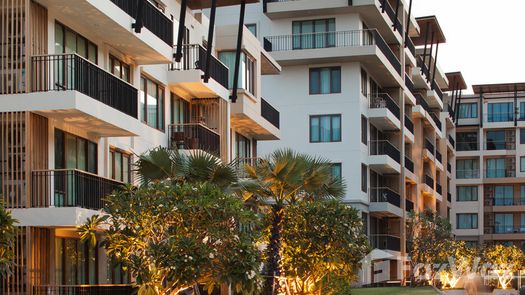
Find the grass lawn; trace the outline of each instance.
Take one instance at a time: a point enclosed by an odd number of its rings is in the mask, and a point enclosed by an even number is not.
[[[435,295],[437,294],[432,287],[420,287],[416,288],[404,287],[381,287],[379,288],[357,288],[352,290],[352,295],[406,295],[404,294],[411,295]]]

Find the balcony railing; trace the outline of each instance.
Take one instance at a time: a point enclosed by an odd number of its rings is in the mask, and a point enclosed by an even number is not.
[[[398,149],[388,141],[384,140],[379,140],[375,141],[371,141],[370,144],[370,154],[371,156],[380,155],[386,155],[388,156],[398,163],[400,163],[400,153]]]
[[[168,130],[170,138],[170,145],[179,149],[194,150],[202,150],[207,152],[216,156],[220,156],[220,135],[215,131],[200,123],[187,123],[185,124],[175,124],[169,125]]]
[[[129,295],[134,293],[134,288],[130,285],[69,285],[65,286],[59,285],[51,285],[49,286],[34,286],[32,294],[37,295],[48,295],[52,294],[59,295],[71,295],[75,294],[96,295],[108,294],[115,295]]]
[[[173,27],[174,29],[173,21],[166,16],[149,1],[145,0],[109,0],[112,2],[133,18],[137,19],[139,1],[143,2],[142,20],[145,27],[171,47],[173,44]]]
[[[414,94],[415,88],[415,86],[411,78],[405,73],[405,85],[406,85],[408,90],[413,94]]]
[[[431,111],[430,107],[426,101],[420,93],[416,93],[415,95],[417,104],[422,106],[425,111],[430,113]]]
[[[436,159],[439,163],[443,163],[442,160],[442,154],[436,151]]]
[[[359,30],[343,31],[325,32],[309,33],[275,36],[269,36],[265,38],[271,46],[270,51],[286,51],[312,49],[333,48],[371,46],[377,46],[397,72],[401,75],[401,65],[399,60],[376,29],[369,29],[367,30]]]
[[[452,196],[450,192],[447,192],[447,201],[450,203],[452,203]]]
[[[453,147],[455,148],[455,141],[451,135],[449,133],[448,138],[448,140],[452,146]]]
[[[47,200],[47,204],[57,207],[77,207],[96,210],[102,209],[104,205],[103,197],[104,198],[123,185],[123,183],[79,170],[71,169],[59,169],[55,170],[41,170],[32,172],[32,189],[33,199],[42,199],[42,195]]]
[[[447,163],[447,171],[450,173],[452,173],[452,165],[449,163],[451,162]]]
[[[516,177],[516,173],[515,169],[509,168],[504,168],[500,169],[486,169],[485,172],[485,177],[488,178],[501,178]]]
[[[381,0],[381,9],[385,9],[384,10],[392,22],[397,31],[401,34],[403,33],[403,25],[396,16],[396,13],[387,0]]]
[[[436,92],[438,96],[441,100],[442,102],[443,100],[443,93],[439,86],[437,85],[436,81],[433,81],[432,84],[432,89]]]
[[[404,120],[405,126],[412,134],[414,134],[414,125],[411,119],[406,115],[405,116]]]
[[[385,250],[400,251],[400,244],[401,246],[400,240],[401,242],[400,237],[391,235],[381,234],[371,234],[370,237],[370,241],[372,248],[376,248],[378,249]]]
[[[449,103],[447,106],[447,110],[451,118],[455,118],[455,112],[451,105]]]
[[[413,162],[409,157],[405,156],[405,166],[410,172],[414,173],[414,164]]]
[[[441,122],[435,113],[431,112],[429,112],[429,114],[432,120],[433,120],[437,127],[440,131],[442,130],[442,126]]]
[[[137,119],[138,109],[138,90],[128,83],[120,79],[89,61],[76,54],[60,54],[54,55],[33,56],[31,59],[31,84],[33,92],[61,91],[72,90],[78,91],[113,108],[133,117]]]
[[[173,61],[169,68],[170,71],[175,71],[198,70],[205,71],[206,67],[207,49],[198,44],[189,44],[185,45],[182,45],[182,51],[183,57],[180,62]],[[228,68],[219,60],[212,55],[210,63],[210,77],[226,88],[229,88],[229,79],[228,81],[229,72]],[[174,48],[174,53],[176,50],[176,45]]]
[[[413,211],[414,209],[414,204],[411,200],[407,199],[406,198],[405,206],[406,206],[405,210],[408,212]]]
[[[415,46],[411,38],[409,37],[407,37],[405,41],[406,43],[406,45],[409,50],[414,57],[416,57],[416,51]]]
[[[265,100],[261,97],[261,116],[277,128],[280,128],[280,113],[271,105]]]
[[[510,122],[514,121],[515,112],[492,112],[490,113],[486,113],[485,116],[486,122],[494,123],[499,122]]]
[[[425,63],[424,62],[422,57],[420,56],[418,57],[417,58],[417,66],[422,69],[421,70],[422,74],[428,77],[430,73],[429,74],[429,69]]]
[[[511,224],[507,224],[509,225],[497,225],[485,226],[484,229],[484,233],[487,234],[510,234],[521,233],[525,233],[525,225],[523,225],[519,226]]]
[[[485,206],[525,206],[525,199],[504,198],[497,198],[491,197],[486,199],[485,200]]]
[[[498,141],[492,140],[487,140],[486,143],[486,150],[516,150],[516,146],[515,139],[514,140],[510,139],[512,140],[496,140]]]
[[[376,188],[371,188],[370,191],[370,202],[376,203],[378,202],[385,203],[389,203],[397,207],[401,207],[401,198],[399,194],[391,189],[386,187],[380,187]]]
[[[373,109],[385,108],[389,110],[398,118],[400,118],[400,109],[396,102],[391,98],[389,94],[384,93],[380,93],[372,96],[370,100],[370,108]]]
[[[479,149],[479,142],[477,141],[459,141],[457,142],[456,151],[478,151]]]
[[[428,150],[433,156],[434,152],[434,148],[435,150],[434,143],[433,145],[429,139],[425,139],[424,142],[424,148]]]
[[[436,192],[440,195],[442,195],[442,188],[441,184],[437,183],[436,184]]]
[[[432,188],[433,190],[434,186],[434,181],[433,177],[426,174],[425,175],[425,184]]]
[[[459,179],[476,179],[480,178],[480,173],[479,169],[458,169],[460,170],[456,170],[456,178]]]

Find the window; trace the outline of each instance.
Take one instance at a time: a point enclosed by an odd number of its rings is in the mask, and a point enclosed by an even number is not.
[[[525,120],[525,102],[520,102],[519,113],[519,115],[518,120],[523,121]]]
[[[487,159],[486,162],[486,177],[489,178],[501,178],[506,177],[505,161],[504,157],[499,159]]]
[[[368,183],[368,167],[364,164],[362,164],[361,167],[361,191],[367,193]]]
[[[55,24],[55,54],[70,53],[75,53],[79,55],[96,64],[97,64],[97,46],[92,42],[65,26],[57,22]]]
[[[110,55],[109,57],[110,71],[113,75],[129,83],[131,82],[130,73],[130,65],[113,56],[114,55]]]
[[[457,160],[456,163],[456,175],[458,179],[468,179],[479,178],[479,163],[478,159],[463,159],[461,160]]]
[[[341,142],[341,115],[317,115],[315,116],[310,116],[310,142],[314,143],[325,142]]]
[[[149,126],[160,130],[164,130],[164,89],[161,85],[146,77],[142,75],[141,79],[140,104],[140,114],[141,120]]]
[[[366,97],[368,97],[368,76],[365,70],[363,69],[361,69],[361,93]]]
[[[523,129],[520,129],[520,144],[525,144],[525,128],[521,128]]]
[[[243,89],[252,94],[256,96],[255,89],[255,59],[243,52],[241,52],[239,68],[239,73],[238,88]],[[219,53],[219,59],[230,69],[229,74],[229,88],[233,89],[235,63],[236,57],[236,52],[232,51],[224,51]]]
[[[457,151],[474,151],[479,150],[478,136],[478,132],[458,132],[456,135],[456,145]]]
[[[310,94],[320,94],[341,93],[341,67],[327,67],[325,68],[314,68],[310,69],[309,79],[310,89]]]
[[[504,102],[506,103],[489,103],[488,106],[488,113],[487,118],[488,122],[506,122],[513,121],[514,119],[514,114],[513,103],[509,102]]]
[[[251,141],[247,138],[240,134],[236,133],[236,158],[239,159],[244,159],[251,158],[252,153],[251,146]]]
[[[97,172],[97,144],[80,137],[67,133],[58,129],[55,129],[55,169],[77,169],[96,174]]]
[[[513,214],[505,213],[496,213],[495,216],[495,233],[513,233],[514,229]]]
[[[131,183],[132,180],[131,175],[132,170],[131,167],[132,161],[132,157],[130,153],[125,153],[120,151],[116,149],[110,149],[109,158],[110,177],[115,180],[126,183]]]
[[[361,139],[363,144],[367,145],[368,139],[368,123],[367,118],[362,115],[361,116]]]
[[[514,201],[513,191],[513,187],[512,185],[508,186],[503,186],[499,185],[501,186],[495,186],[493,187],[494,191],[494,205],[497,206],[508,206],[513,205]]]
[[[98,281],[98,246],[93,246],[88,242],[82,242],[78,239],[57,237],[55,240],[55,247],[56,251],[55,260],[55,276],[56,280],[59,285],[69,285],[92,284],[96,284]]]
[[[457,229],[477,229],[478,227],[478,215],[474,213],[458,213],[456,218],[457,222]]]
[[[523,156],[521,157],[520,158],[520,172],[525,172],[525,157]]]
[[[303,21],[292,21],[293,45],[293,50],[302,49],[335,47],[335,17],[330,19],[309,20]]]
[[[251,33],[256,37],[257,37],[257,25],[254,23],[250,24],[246,24],[246,26]]]
[[[459,107],[459,114],[458,114],[460,119],[466,119],[477,118],[478,116],[478,104],[476,103],[461,103]]]
[[[189,116],[190,111],[189,102],[179,97],[173,93],[171,93],[170,96],[171,103],[170,104],[171,108],[170,115],[170,123],[173,124],[182,124],[187,123],[189,122],[190,114]]]
[[[502,150],[506,149],[506,133],[503,129],[498,131],[487,131],[486,136],[486,146],[487,150]]]
[[[333,179],[342,180],[342,164],[340,163],[332,163],[331,168],[331,175]]]
[[[478,187],[476,186],[458,186],[457,189],[457,200],[458,202],[471,201],[477,201],[478,199]]]

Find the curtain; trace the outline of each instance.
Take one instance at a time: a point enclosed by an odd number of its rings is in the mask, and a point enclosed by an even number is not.
[[[310,120],[310,141],[313,142],[318,142],[320,141],[319,128],[320,130],[319,121],[319,117],[312,117]]]
[[[324,94],[331,93],[331,69],[329,68],[322,68],[321,71],[320,75],[320,79],[321,85],[320,84],[321,93]]]
[[[341,141],[341,117],[339,116],[333,116],[332,119],[332,141]]]
[[[321,142],[330,142],[331,140],[331,117],[329,116],[322,116],[320,120],[320,138]]]

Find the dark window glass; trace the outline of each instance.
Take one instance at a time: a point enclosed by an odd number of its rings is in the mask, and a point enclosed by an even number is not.
[[[478,132],[458,132],[456,135],[456,147],[457,151],[474,151],[479,149],[478,134]]]
[[[520,129],[520,144],[525,144],[525,128],[521,128],[523,129]]]
[[[457,229],[477,229],[478,227],[478,216],[477,214],[467,213],[459,213],[456,220],[457,222]]]
[[[293,45],[293,50],[320,48],[335,47],[335,18],[330,19],[309,20],[301,21],[292,21]]]
[[[55,128],[55,169],[77,169],[96,174],[97,172],[97,144]]]
[[[340,180],[342,179],[342,164],[340,163],[333,163],[331,167],[331,174],[332,178],[334,178]]]
[[[246,26],[255,37],[257,37],[257,25],[253,23],[251,24],[246,24]]]
[[[476,186],[458,186],[457,189],[457,201],[461,202],[462,201],[477,201],[478,199],[478,187]]]
[[[487,150],[502,150],[506,149],[505,132],[504,130],[500,130],[498,131],[487,131],[486,136],[486,146]]]
[[[113,56],[114,55],[110,55],[109,57],[110,67],[110,72],[117,77],[129,83],[130,83],[131,79],[130,76],[131,74],[130,65]]]
[[[367,118],[362,115],[361,118],[361,139],[363,144],[367,145],[368,139],[368,123]]]
[[[368,184],[368,167],[364,164],[362,164],[361,167],[361,188],[362,192],[367,192]]]
[[[326,68],[314,68],[310,69],[310,94],[320,94],[341,93],[341,67],[328,67]]]
[[[368,76],[365,70],[363,69],[361,69],[361,92],[366,98],[368,95]]]
[[[251,143],[250,139],[249,139],[244,136],[240,134],[236,133],[236,158],[238,159],[242,159],[251,158],[252,151],[251,147]]]
[[[509,102],[504,102],[506,103],[489,103],[488,106],[488,111],[487,118],[488,122],[506,122],[513,121],[514,119],[514,114],[513,103]]]
[[[131,175],[132,171],[131,167],[132,161],[132,155],[112,148],[110,151],[110,175],[112,179],[122,182],[127,183],[131,183],[132,179]]]
[[[96,64],[97,64],[97,46],[92,42],[60,23],[56,22],[55,25],[55,54],[68,53],[76,53],[81,56],[87,59]]]
[[[458,115],[460,119],[464,119],[477,118],[478,116],[478,104],[476,103],[461,103],[459,107],[459,113]]]
[[[189,102],[177,96],[173,93],[171,93],[171,112],[170,120],[171,124],[181,124],[188,123],[189,121],[189,114],[190,110],[189,106]]]
[[[140,103],[140,109],[141,120],[150,126],[157,129],[162,130],[164,129],[164,89],[161,85],[146,77],[142,75],[141,80]]]
[[[310,142],[314,143],[319,142],[341,142],[341,115],[317,115],[315,116],[310,116]]]

